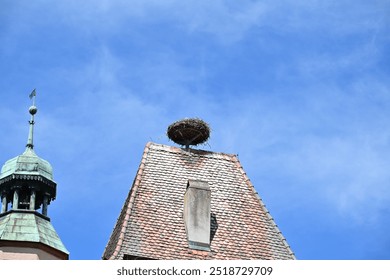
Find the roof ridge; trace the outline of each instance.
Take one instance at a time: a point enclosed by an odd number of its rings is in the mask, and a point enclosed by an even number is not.
[[[120,217],[125,210],[125,216],[124,214],[122,225],[121,223],[120,231],[113,254],[107,259],[113,260],[117,257],[121,249],[123,242],[127,226],[131,215],[132,209],[136,195],[141,179],[144,170],[145,162],[151,146],[153,142],[148,142],[145,146],[140,165],[139,165],[136,176],[127,198],[123,207],[121,211]],[[114,228],[111,235],[115,234],[115,228]],[[106,249],[110,246],[108,242]],[[104,256],[106,252],[104,252],[103,255]]]
[[[237,158],[237,154],[232,154],[221,152],[217,152],[199,149],[195,149],[189,148],[189,149],[163,144],[152,142],[148,142],[147,145],[150,145],[151,150],[153,148],[159,147],[163,149],[161,150],[167,151],[173,153],[184,153],[197,154],[205,156],[209,155],[212,156],[219,156],[224,157],[226,160],[228,156],[229,160],[233,158]]]
[[[237,157],[236,165],[237,167],[240,171],[245,179],[245,182],[252,191],[256,196],[261,206],[269,221],[270,221],[280,238],[280,239],[287,249],[290,255],[293,259],[296,259],[295,255],[288,244],[285,237],[283,235],[272,216],[271,216],[270,212],[267,208],[254,186],[251,182],[238,158]]]
[[[5,215],[5,216],[0,217],[0,222],[3,218],[4,220],[7,219],[7,221],[4,221],[3,226],[4,227],[0,228],[0,240],[1,240],[3,235],[5,231],[6,226],[8,223],[10,218],[9,215]]]
[[[43,217],[36,212],[33,212],[34,215],[34,219],[37,226],[37,233],[39,238],[39,242],[44,244],[59,251],[69,254],[69,252],[61,240],[58,234],[55,230],[54,227],[49,220],[44,217]],[[42,227],[46,229],[46,230],[50,230],[51,232],[52,233],[48,234],[43,231],[42,232]]]

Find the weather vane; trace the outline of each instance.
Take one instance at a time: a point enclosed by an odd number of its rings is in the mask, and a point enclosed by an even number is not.
[[[33,106],[35,106],[35,101],[36,93],[36,89],[35,89],[30,93],[29,98],[33,100]]]

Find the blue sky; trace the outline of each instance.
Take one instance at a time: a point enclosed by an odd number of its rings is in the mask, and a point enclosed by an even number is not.
[[[0,19],[0,132],[0,164],[23,152],[27,139],[30,101],[27,96],[36,87],[38,112],[36,116],[35,149],[37,154],[53,165],[58,197],[49,207],[49,215],[55,228],[74,259],[100,259],[135,175],[145,144],[149,141],[171,145],[176,145],[166,138],[166,129],[170,123],[185,117],[200,117],[211,125],[211,139],[201,149],[237,154],[252,183],[261,196],[298,259],[390,259],[390,60],[390,1],[278,1],[191,1],[168,0],[96,1],[20,1],[1,0]]]

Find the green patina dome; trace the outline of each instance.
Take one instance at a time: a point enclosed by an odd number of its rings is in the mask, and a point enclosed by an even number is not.
[[[50,180],[53,180],[53,172],[52,167],[49,162],[37,156],[32,148],[27,148],[23,154],[9,160],[4,164],[1,170],[0,179],[2,179],[8,176],[13,174],[26,175],[40,175]]]

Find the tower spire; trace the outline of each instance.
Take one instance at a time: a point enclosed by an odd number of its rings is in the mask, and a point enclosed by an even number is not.
[[[33,133],[35,121],[34,120],[34,116],[37,112],[37,107],[35,106],[36,90],[37,89],[34,89],[29,96],[33,103],[31,107],[30,105],[29,112],[31,115],[31,117],[29,123],[29,133],[26,147],[28,148],[26,149],[33,149],[34,146],[33,141]]]
[[[56,199],[56,183],[53,178],[53,169],[49,162],[37,156],[33,149],[33,141],[34,115],[38,112],[35,105],[36,91],[35,89],[28,95],[32,101],[32,106],[28,109],[31,116],[29,123],[29,131],[26,149],[22,154],[14,158],[8,160],[1,169],[0,174],[0,197],[1,201],[0,214],[0,259],[14,258],[15,259],[34,255],[39,259],[69,259],[69,253],[63,244],[50,221],[48,214],[48,208],[51,202]],[[37,211],[41,208],[41,213]],[[9,205],[13,208],[8,209]]]

